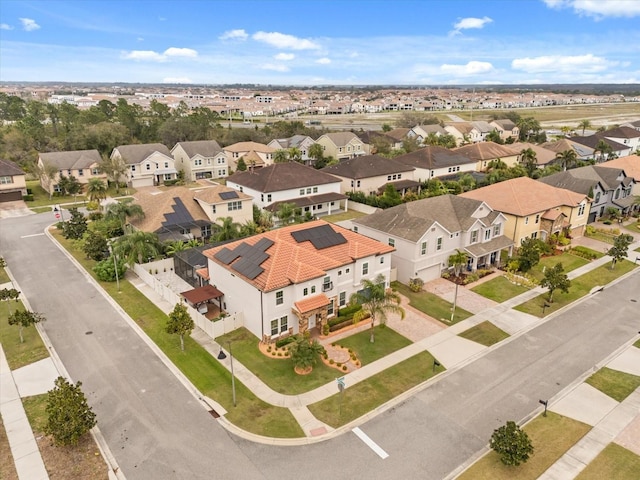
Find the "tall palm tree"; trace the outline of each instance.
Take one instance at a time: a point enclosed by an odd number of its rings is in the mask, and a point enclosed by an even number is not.
[[[286,202],[279,205],[276,215],[280,221],[281,225],[288,225],[294,217],[295,211],[295,205],[292,203],[288,203]]]
[[[147,259],[157,257],[162,251],[162,245],[155,233],[139,231],[135,231],[118,238],[114,243],[114,251],[119,258],[123,258],[130,267],[136,262],[141,264]]]
[[[594,159],[596,159],[596,152],[600,152],[599,158],[602,163],[613,151],[611,146],[605,141],[601,138],[594,149]]]
[[[239,224],[233,221],[233,218],[228,216],[229,217],[223,217],[217,219],[222,223],[217,227],[219,227],[215,235],[215,241],[224,241],[233,239],[238,238],[239,234]]]
[[[116,187],[116,193],[119,193],[120,181],[125,175],[127,171],[127,167],[125,163],[121,159],[117,158],[105,157],[99,165],[99,169],[106,174],[108,178],[114,182]]]
[[[455,276],[459,278],[463,266],[467,264],[467,253],[463,252],[456,248],[456,253],[451,255],[448,260],[449,266],[453,267]]]
[[[141,206],[132,202],[135,200],[131,198],[126,198],[119,202],[113,203],[108,206],[106,210],[105,217],[106,219],[117,218],[119,221],[123,230],[128,219],[139,219],[144,218],[145,214]]]
[[[563,172],[577,164],[577,155],[575,151],[571,148],[566,150],[562,152],[558,152],[555,157],[555,160],[562,166]]]
[[[302,153],[300,149],[296,147],[292,147],[288,149],[288,158],[293,161],[300,162],[302,161]]]
[[[274,163],[285,163],[289,161],[289,154],[287,150],[283,149],[278,149],[280,150],[276,150],[273,154],[273,159]]]
[[[255,221],[251,220],[247,220],[245,223],[240,226],[240,232],[239,232],[241,237],[246,237],[257,234],[258,232],[259,227],[258,225]]]
[[[371,320],[370,341],[373,344],[375,340],[374,333],[374,326],[377,318],[381,325],[385,323],[387,318],[387,313],[398,313],[403,320],[405,316],[405,311],[401,305],[401,299],[399,294],[385,287],[385,278],[381,273],[373,281],[366,279],[362,281],[363,289],[351,295],[350,300],[351,304],[361,304],[363,308],[354,314],[354,321],[362,320],[366,315],[370,315]]]
[[[530,148],[521,150],[519,160],[520,164],[524,167],[527,172],[527,176],[531,177],[538,167],[537,162],[537,156],[535,151]]]
[[[582,135],[584,136],[586,128],[587,129],[592,127],[591,122],[588,120],[583,120],[578,123],[578,128],[581,128],[582,130]]]
[[[107,195],[107,187],[104,181],[98,178],[92,178],[88,180],[86,192],[89,201],[96,201],[98,202],[105,199]]]
[[[164,253],[169,256],[174,256],[176,253],[187,250],[187,245],[182,241],[178,240],[174,241],[165,244]]]

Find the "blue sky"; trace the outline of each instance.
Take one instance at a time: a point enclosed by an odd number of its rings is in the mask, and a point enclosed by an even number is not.
[[[132,82],[213,84],[242,83],[285,85],[416,85],[544,83],[640,83],[640,0],[233,0],[127,0],[28,1],[0,0],[0,81]]]

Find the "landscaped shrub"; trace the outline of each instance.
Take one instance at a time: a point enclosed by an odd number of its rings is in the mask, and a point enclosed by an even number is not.
[[[28,195],[23,195],[22,199],[24,200],[22,201],[29,202],[34,201],[34,197],[33,194],[26,194]]]
[[[354,314],[358,311],[362,309],[362,305],[358,304],[354,304],[343,308],[339,309],[338,314],[338,316],[348,317],[353,315]]]
[[[422,289],[424,285],[424,281],[422,279],[418,277],[419,278],[413,278],[409,280],[409,284],[408,285],[411,290],[412,291],[416,293],[420,292]]]
[[[330,332],[334,332],[341,329],[351,325],[353,325],[353,321],[354,320],[350,319],[330,326]]]
[[[593,260],[597,258],[597,256],[594,252],[587,248],[582,246],[577,246],[572,248],[571,248],[569,252],[574,255],[590,260]]]
[[[172,186],[177,184],[179,180],[178,179],[175,179],[171,180],[166,180],[163,182],[164,186]]]
[[[328,323],[325,323],[322,327],[322,335],[326,336],[327,335],[330,333],[330,327]]]
[[[297,337],[296,335],[291,335],[293,336],[289,336],[282,338],[278,339],[276,342],[276,348],[281,348],[295,341]]]

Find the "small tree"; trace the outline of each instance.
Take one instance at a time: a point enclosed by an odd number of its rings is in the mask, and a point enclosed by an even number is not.
[[[456,253],[450,256],[448,260],[448,265],[454,268],[454,276],[459,277],[463,266],[467,264],[467,253],[463,252],[456,248]]]
[[[565,273],[562,264],[559,262],[551,268],[546,269],[544,273],[544,277],[540,282],[540,287],[547,287],[549,291],[549,296],[548,298],[549,302],[553,302],[553,294],[555,290],[559,290],[565,293],[567,293],[570,286],[571,286],[571,282]]]
[[[184,335],[191,333],[195,326],[193,319],[187,311],[186,306],[179,302],[169,314],[169,318],[166,327],[166,332],[170,334],[177,334],[180,336],[181,350],[184,351]]]
[[[96,261],[100,261],[107,257],[109,249],[108,248],[108,243],[106,237],[102,233],[89,230],[84,238],[83,250],[86,256],[91,259]]]
[[[64,238],[77,240],[82,238],[88,227],[87,225],[87,221],[83,214],[79,212],[77,208],[70,208],[69,211],[71,216],[70,220],[63,223],[63,234],[62,232]]]
[[[540,262],[540,247],[538,239],[526,238],[522,243],[518,251],[518,259],[520,271],[527,272]]]
[[[11,300],[15,300],[17,303],[20,293],[19,291],[13,288],[9,289],[5,288],[0,291],[0,301],[7,301],[9,306],[8,313],[11,314]]]
[[[21,343],[24,343],[23,332],[23,328],[28,327],[35,324],[45,320],[44,316],[38,313],[25,310],[17,310],[8,316],[8,321],[9,325],[19,325],[19,334]]]
[[[54,389],[48,392],[46,411],[47,415],[47,422],[43,431],[48,435],[53,435],[55,445],[76,445],[81,437],[97,424],[96,417],[88,403],[85,396],[81,389],[82,382],[78,382],[74,385],[62,377],[57,377]]]
[[[126,270],[126,263],[124,259],[117,258],[116,264],[114,266],[114,261],[112,256],[100,261],[93,267],[93,271],[100,281],[109,282],[115,282],[118,278],[123,280]],[[116,275],[116,265],[118,270]]]
[[[494,451],[500,455],[500,459],[504,465],[517,466],[527,461],[534,450],[534,448],[529,437],[526,432],[522,431],[518,425],[512,421],[508,421],[505,425],[495,430],[492,435],[490,442],[490,446]]]
[[[301,336],[290,346],[290,355],[296,369],[305,370],[312,368],[317,362],[318,355],[323,353],[324,347],[316,340],[311,340],[305,336]]]
[[[628,253],[628,249],[633,241],[633,236],[626,234],[622,234],[614,238],[614,245],[607,251],[607,255],[612,257],[611,269],[614,269],[616,263],[624,260]]]

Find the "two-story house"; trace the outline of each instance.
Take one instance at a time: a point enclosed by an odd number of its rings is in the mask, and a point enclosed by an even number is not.
[[[111,154],[111,159],[123,162],[127,168],[126,175],[127,183],[132,187],[137,188],[141,187],[159,185],[166,181],[170,181],[177,178],[177,171],[175,167],[175,162],[169,150],[165,145],[158,143],[151,144],[139,144],[123,145],[115,147]]]
[[[488,124],[496,130],[497,130],[500,135],[500,137],[504,142],[511,138],[512,139],[517,140],[519,136],[520,131],[518,126],[511,120],[507,119],[500,119],[498,120],[494,120]]]
[[[631,146],[627,144],[623,144],[603,136],[599,136],[595,135],[583,136],[577,136],[571,137],[571,141],[593,149],[593,158],[598,164],[611,158],[630,155],[632,152]],[[600,148],[601,142],[605,144],[607,149],[605,152],[601,146]]]
[[[330,223],[319,220],[284,227],[207,250],[202,253],[207,257],[209,282],[222,292],[220,300],[222,309],[232,314],[242,313],[245,327],[261,340],[267,342],[279,337],[319,329],[347,303],[352,294],[362,289],[363,280],[374,280],[379,274],[385,278],[385,285],[390,286],[390,254],[394,249],[388,245]]]
[[[476,161],[449,149],[437,146],[429,146],[400,156],[394,157],[395,161],[414,168],[414,180],[420,182],[424,182],[432,178],[442,177],[459,174],[475,172],[477,164]]]
[[[473,143],[484,142],[487,134],[495,128],[487,122],[483,121],[473,121],[471,122],[451,122],[445,125],[444,129],[445,129],[447,133],[453,135],[458,145],[462,145],[466,143]]]
[[[502,145],[490,141],[477,143],[456,148],[453,151],[468,158],[476,162],[476,172],[486,172],[490,162],[494,160],[499,160],[505,163],[507,167],[512,167],[518,164],[520,152],[508,145]]]
[[[273,153],[277,150],[269,146],[256,142],[250,141],[245,142],[240,142],[224,147],[224,151],[226,156],[229,167],[235,172],[238,168],[238,161],[242,158],[247,170],[252,170],[261,168],[273,164]]]
[[[215,186],[192,190],[193,198],[199,205],[212,222],[220,225],[225,218],[230,217],[234,223],[241,225],[253,220],[253,198],[249,195],[228,186],[217,185]]]
[[[341,160],[348,159],[369,154],[369,145],[365,144],[358,136],[351,132],[336,132],[324,134],[315,141],[323,147],[324,157],[332,157]]]
[[[567,233],[573,237],[582,236],[587,222],[591,199],[585,194],[576,193],[539,182],[528,177],[520,177],[501,182],[460,194],[460,197],[484,201],[493,209],[504,214],[507,220],[505,225],[504,234],[519,245],[527,238],[537,238],[544,240],[552,234]]]
[[[367,194],[377,194],[388,183],[400,182],[408,188],[418,184],[414,180],[414,167],[408,166],[395,160],[376,155],[366,155],[352,158],[324,168],[321,171],[338,177],[341,181],[341,193],[361,191]]]
[[[304,135],[295,135],[289,138],[275,139],[267,144],[270,147],[276,150],[285,149],[283,150],[298,149],[300,153],[300,160],[306,165],[312,165],[312,160],[309,154],[309,149],[315,142],[311,137]]]
[[[623,170],[628,177],[632,177],[635,181],[631,191],[632,195],[640,197],[640,155],[629,155],[631,156],[621,157],[617,159],[610,160],[598,165],[601,167],[619,169]],[[634,205],[636,211],[640,209],[640,205]]]
[[[58,184],[61,176],[74,177],[82,184],[87,184],[91,178],[98,178],[106,181],[107,175],[100,170],[100,166],[102,159],[99,152],[95,150],[64,151],[60,152],[39,153],[38,166],[43,169],[45,165],[52,165],[57,168],[58,173],[54,178],[40,177],[40,184],[44,190],[51,194],[51,193],[60,191]]]
[[[25,172],[21,169],[13,162],[6,160],[0,159],[0,203],[12,201],[20,201],[26,193],[26,185]]]
[[[301,210],[303,215],[308,213],[316,217],[348,209],[347,198],[340,190],[341,180],[329,174],[301,164],[296,162],[277,163],[252,171],[236,172],[227,178],[226,185],[253,197],[253,203],[262,209],[276,212],[281,204],[290,203]]]
[[[195,181],[199,179],[224,178],[228,175],[228,171],[227,156],[216,140],[204,140],[200,141],[193,141],[179,142],[170,150],[175,162],[176,169],[184,172],[185,178],[190,181]]]
[[[396,269],[398,280],[407,284],[411,278],[420,278],[426,282],[440,277],[443,270],[449,267],[448,258],[458,250],[467,254],[467,269],[471,271],[500,264],[501,251],[505,250],[510,256],[514,242],[504,235],[506,217],[499,212],[493,211],[485,202],[452,195],[441,195],[403,204],[352,220],[354,231],[388,244],[396,249],[391,255],[392,268]]]
[[[588,196],[593,199],[588,218],[590,224],[606,214],[609,207],[614,208],[623,214],[628,213],[634,202],[632,191],[635,181],[621,169],[590,165],[561,172],[538,179],[543,183]]]
[[[598,138],[604,138],[625,146],[629,146],[630,152],[625,155],[625,151],[617,152],[619,157],[629,155],[636,152],[640,149],[640,131],[630,127],[622,126],[614,128],[601,132],[597,132],[594,136]]]
[[[429,125],[418,125],[410,129],[406,135],[411,138],[414,138],[418,144],[423,144],[425,140],[430,135],[438,137],[443,136],[449,134],[441,125],[437,124],[431,124]]]
[[[564,138],[553,142],[545,142],[539,146],[552,151],[557,155],[567,151],[575,151],[577,160],[588,160],[594,158],[594,148],[575,142],[568,138]]]

